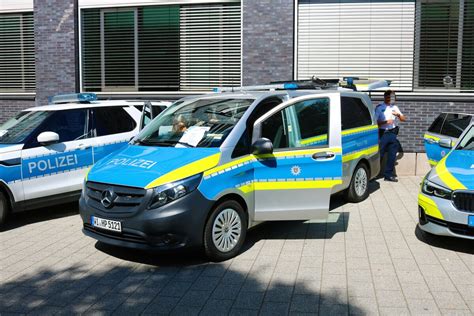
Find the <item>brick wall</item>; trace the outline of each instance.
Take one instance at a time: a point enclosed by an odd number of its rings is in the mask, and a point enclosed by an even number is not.
[[[474,114],[474,99],[472,103],[468,102],[444,102],[422,101],[404,101],[396,102],[402,112],[407,118],[407,122],[400,124],[400,130],[399,139],[405,152],[425,152],[423,141],[423,135],[434,120],[441,112],[452,112],[469,113]],[[374,104],[378,104],[381,101],[374,101]]]
[[[34,100],[6,100],[0,99],[0,124],[4,122],[8,119],[13,116],[20,111],[27,108],[35,106],[35,104]]]
[[[293,78],[293,64],[294,42],[293,30],[294,20],[294,0],[243,0],[243,85],[252,85],[266,83],[279,80],[288,80]]]
[[[35,61],[36,65],[36,101],[39,105],[47,103],[47,97],[59,93],[75,92],[75,78],[76,74],[75,69],[75,38],[74,17],[75,13],[74,4],[74,0],[34,0],[35,43],[36,55]]]

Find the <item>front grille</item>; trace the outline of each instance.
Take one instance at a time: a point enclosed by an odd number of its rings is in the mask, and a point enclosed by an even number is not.
[[[134,233],[128,232],[117,233],[115,232],[104,230],[96,228],[91,225],[85,222],[84,227],[85,230],[93,232],[98,235],[118,240],[122,241],[146,244],[147,242],[144,237]]]
[[[474,212],[474,193],[470,192],[460,192],[458,191],[453,194],[453,202],[455,206],[458,210],[469,212]]]
[[[88,203],[92,207],[106,213],[123,214],[132,214],[139,210],[140,206],[146,201],[146,190],[144,189],[121,186],[92,182],[86,182],[86,193],[89,199]],[[112,190],[117,195],[111,207],[107,208],[101,203],[103,191]]]
[[[467,236],[474,237],[474,227],[470,227],[467,225],[449,222],[432,217],[427,215],[426,217],[428,221],[439,225],[442,226],[448,227],[449,230],[456,234],[461,235]]]

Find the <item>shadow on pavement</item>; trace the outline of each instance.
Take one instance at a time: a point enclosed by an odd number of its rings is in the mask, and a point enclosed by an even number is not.
[[[118,314],[169,314],[214,315],[259,313],[269,315],[286,314],[290,312],[302,312],[325,315],[334,314],[352,314],[361,315],[367,312],[357,306],[349,304],[343,289],[329,288],[323,294],[319,292],[319,286],[314,286],[314,281],[296,279],[282,273],[282,278],[271,280],[262,276],[271,276],[270,266],[261,265],[261,271],[247,274],[243,262],[234,266],[228,263],[210,264],[200,264],[188,267],[153,267],[130,264],[110,263],[99,266],[75,264],[61,269],[47,268],[17,277],[0,284],[0,314],[12,313],[53,314],[95,314],[99,315]],[[313,279],[317,280],[318,274]]]
[[[72,202],[65,204],[57,205],[49,207],[21,212],[13,214],[9,214],[6,224],[0,227],[0,232],[7,231],[31,224],[40,222],[47,221],[58,218],[65,217],[78,214],[78,202]]]
[[[417,224],[414,232],[417,238],[417,239],[434,247],[441,248],[448,250],[470,254],[474,254],[474,241],[460,238],[444,236],[439,236],[427,233],[420,229]]]

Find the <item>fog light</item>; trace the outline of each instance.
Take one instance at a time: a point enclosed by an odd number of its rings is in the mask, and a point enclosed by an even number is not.
[[[428,223],[426,216],[426,215],[423,208],[420,205],[419,208],[419,223],[422,225],[424,225]]]

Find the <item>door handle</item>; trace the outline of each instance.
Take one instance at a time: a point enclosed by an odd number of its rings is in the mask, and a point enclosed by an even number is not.
[[[312,155],[312,158],[315,160],[321,160],[330,159],[335,157],[335,153],[333,152],[317,152]]]
[[[435,140],[430,138],[426,138],[426,141],[430,144],[432,144],[439,143]]]

